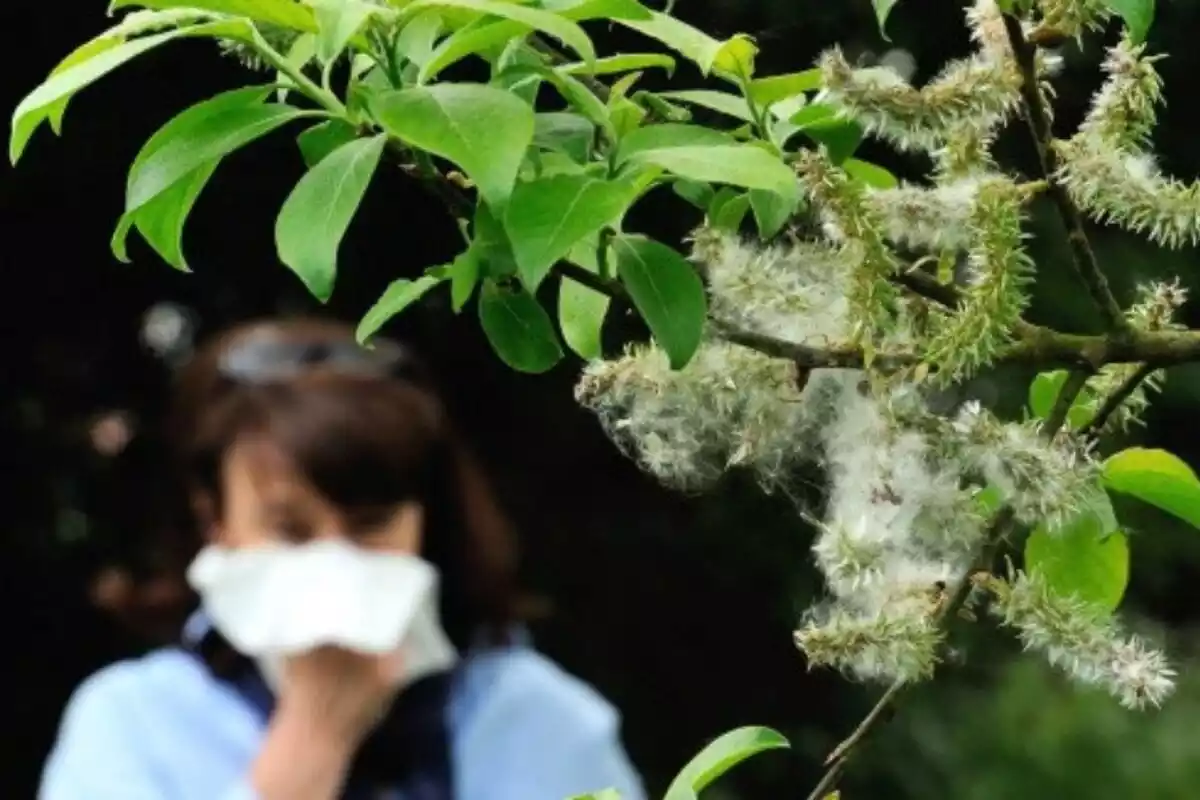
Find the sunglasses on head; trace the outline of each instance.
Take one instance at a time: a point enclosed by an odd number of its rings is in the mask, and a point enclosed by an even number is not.
[[[316,369],[320,369],[353,376],[389,378],[417,382],[421,380],[421,370],[410,352],[395,342],[379,340],[369,349],[350,339],[305,341],[281,336],[276,332],[267,330],[248,336],[229,347],[221,356],[218,367],[221,375],[231,381],[243,384],[263,384],[289,380]]]

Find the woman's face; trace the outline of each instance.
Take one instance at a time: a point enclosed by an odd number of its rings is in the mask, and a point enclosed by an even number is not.
[[[264,439],[244,439],[229,449],[222,467],[222,508],[211,534],[213,544],[233,548],[275,543],[300,544],[318,539],[342,538],[367,549],[418,554],[421,548],[423,513],[419,503],[407,502],[383,508],[347,510],[336,506],[319,492],[276,446]]]

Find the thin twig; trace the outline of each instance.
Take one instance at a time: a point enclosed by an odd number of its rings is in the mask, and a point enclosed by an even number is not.
[[[1041,95],[1036,65],[1037,48],[1026,38],[1019,18],[1005,14],[1004,21],[1007,33],[1022,80],[1021,89],[1024,115],[1033,139],[1040,169],[1048,184],[1047,193],[1055,205],[1066,228],[1074,268],[1103,316],[1106,327],[1113,331],[1127,331],[1129,324],[1111,291],[1086,234],[1083,216],[1065,188],[1055,177],[1058,171],[1057,157],[1052,146],[1053,140],[1049,116]]]
[[[1099,435],[1111,417],[1150,376],[1157,372],[1159,368],[1150,364],[1143,364],[1138,370],[1127,378],[1112,394],[1107,397],[1095,415],[1081,430],[1081,435],[1091,437]]]

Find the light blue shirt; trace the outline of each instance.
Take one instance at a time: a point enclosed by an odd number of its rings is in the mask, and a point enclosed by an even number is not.
[[[246,777],[265,737],[265,721],[237,691],[213,676],[203,662],[182,648],[168,648],[103,668],[80,685],[66,707],[54,748],[44,769],[38,800],[258,800]],[[644,800],[644,790],[619,741],[619,714],[602,696],[530,647],[524,644],[472,654],[460,670],[452,689],[448,717],[456,800],[559,800],[607,788],[619,789],[624,800]]]

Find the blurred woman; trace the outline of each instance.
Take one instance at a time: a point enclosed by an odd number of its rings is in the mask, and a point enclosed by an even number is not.
[[[383,800],[556,800],[613,787],[627,800],[640,800],[643,791],[619,741],[619,716],[601,696],[530,647],[518,623],[514,552],[507,523],[481,473],[449,425],[445,411],[413,357],[394,343],[359,348],[349,328],[325,322],[265,322],[237,328],[200,351],[179,378],[172,429],[197,534],[180,545],[192,563],[186,577],[200,596],[200,609],[188,619],[181,644],[106,667],[82,683],[70,700],[43,776],[40,800]]]

